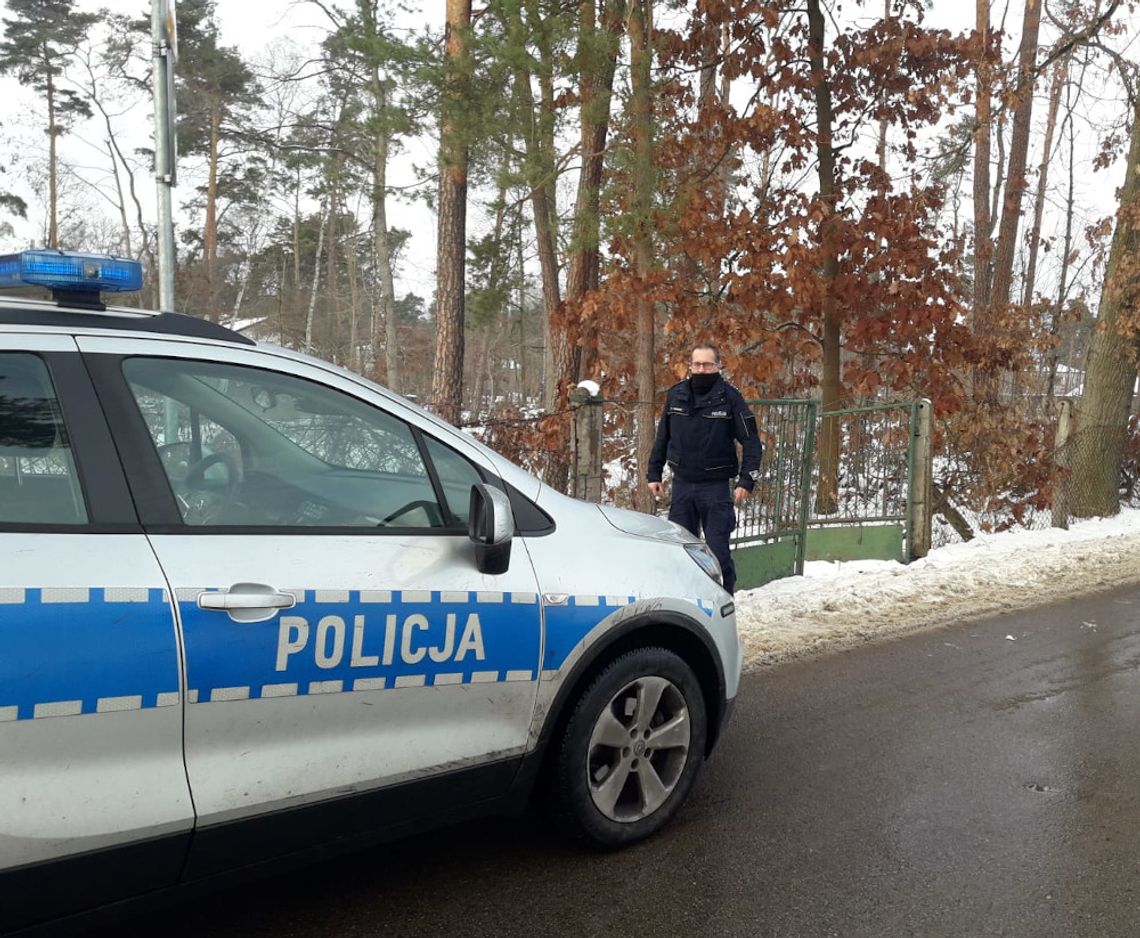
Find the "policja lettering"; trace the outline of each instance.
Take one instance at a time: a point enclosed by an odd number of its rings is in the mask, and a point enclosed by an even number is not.
[[[411,665],[419,664],[428,656],[433,663],[461,663],[469,657],[482,663],[486,657],[479,614],[468,612],[458,642],[456,638],[459,614],[447,613],[441,644],[428,644],[431,621],[421,613],[408,614],[400,623],[398,614],[387,614],[384,619],[382,653],[366,654],[366,647],[375,648],[377,642],[368,640],[379,630],[369,630],[365,615],[354,615],[348,667],[366,668],[395,664],[398,646],[400,663]],[[320,619],[314,634],[306,618],[294,615],[280,617],[275,668],[278,672],[287,670],[292,656],[309,651],[311,638],[313,659],[319,669],[333,669],[344,662],[349,627],[342,616],[328,615]]]

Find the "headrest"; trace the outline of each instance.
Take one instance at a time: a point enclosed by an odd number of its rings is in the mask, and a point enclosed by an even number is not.
[[[18,450],[50,448],[55,444],[58,421],[55,401],[39,376],[18,368],[0,372],[0,447],[13,448]]]

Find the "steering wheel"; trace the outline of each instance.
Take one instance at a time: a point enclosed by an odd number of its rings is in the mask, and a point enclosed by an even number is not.
[[[183,441],[160,445],[156,448],[165,471],[172,482],[180,482],[184,479],[191,462],[191,443]]]
[[[223,452],[214,452],[207,455],[188,468],[182,484],[189,489],[220,492],[227,495],[233,493],[241,481],[242,477],[240,462],[231,454]],[[226,480],[223,486],[205,479],[205,475],[208,470],[219,463],[226,466]]]
[[[383,519],[378,526],[385,526],[416,509],[423,509],[428,518],[430,527],[443,527],[442,515],[437,504],[430,500],[420,499],[408,503],[395,510]]]

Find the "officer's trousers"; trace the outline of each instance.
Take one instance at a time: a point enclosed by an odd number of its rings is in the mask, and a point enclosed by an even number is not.
[[[704,537],[705,542],[717,558],[721,566],[725,589],[730,593],[734,592],[736,577],[735,568],[729,547],[729,537],[736,524],[736,516],[730,488],[727,480],[692,483],[674,477],[672,487],[672,497],[668,516],[670,520],[680,524],[695,535]]]

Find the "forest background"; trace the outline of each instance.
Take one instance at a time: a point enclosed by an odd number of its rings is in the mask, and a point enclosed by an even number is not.
[[[817,397],[826,409],[924,397],[934,402],[939,511],[1019,523],[1050,507],[1058,484],[1073,481],[1072,514],[1110,514],[1140,496],[1137,359],[1140,348],[1140,153],[1135,6],[1122,0],[1038,0],[832,3],[731,0],[434,0],[430,11],[373,0],[309,0],[237,10],[208,0],[178,0],[177,92],[179,161],[177,307],[365,373],[474,431],[562,488],[567,481],[568,393],[582,378],[598,381],[606,398],[628,404],[626,465],[644,466],[657,404],[699,340],[718,343],[730,379],[750,397]],[[6,76],[0,118],[0,249],[48,245],[134,256],[154,270],[150,10],[49,0],[9,0],[0,6],[0,75]],[[840,443],[825,428],[820,441],[821,507],[840,483]],[[1058,400],[1076,401],[1076,429],[1063,462],[1054,452]]]

